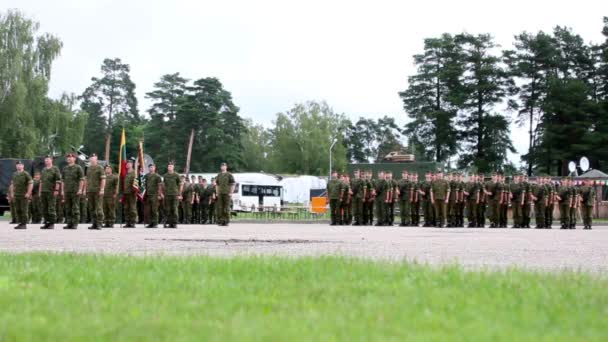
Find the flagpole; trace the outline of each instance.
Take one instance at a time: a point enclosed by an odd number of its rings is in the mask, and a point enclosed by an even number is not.
[[[186,175],[186,177],[189,177],[190,164],[191,160],[191,156],[193,144],[194,136],[194,129],[192,129],[189,141],[186,164],[184,171],[184,172]]]

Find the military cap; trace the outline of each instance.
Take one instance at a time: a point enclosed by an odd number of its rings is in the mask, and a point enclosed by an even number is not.
[[[17,160],[15,164],[16,165],[23,165],[23,163],[19,160]]]
[[[74,152],[70,152],[68,153],[67,153],[66,157],[72,157],[76,158],[76,154]]]
[[[106,167],[104,168],[108,168],[113,169],[113,167],[109,164],[108,164],[104,166]]]
[[[174,161],[170,161],[169,160],[168,165],[175,165],[175,162]]]
[[[221,165],[222,166],[227,166],[227,163],[226,162],[222,162]]]
[[[54,157],[49,154],[48,154],[43,158],[48,159],[46,158],[52,159],[54,159],[52,158]]]

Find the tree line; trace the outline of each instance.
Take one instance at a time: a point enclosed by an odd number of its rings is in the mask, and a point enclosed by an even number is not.
[[[83,152],[103,155],[107,139],[111,141],[110,160],[116,161],[122,127],[127,132],[127,153],[136,151],[138,140],[144,140],[144,149],[161,165],[173,160],[183,169],[190,133],[195,132],[191,170],[201,172],[215,171],[220,162],[227,161],[235,171],[244,171],[324,175],[328,173],[330,147],[335,142],[332,152],[334,167],[343,171],[348,163],[379,162],[391,150],[415,154],[418,160],[446,163],[453,167],[485,172],[515,168],[507,159],[507,151],[514,151],[509,128],[512,119],[529,134],[529,150],[522,158],[529,173],[563,174],[569,161],[584,155],[590,158],[593,167],[602,168],[608,159],[606,144],[608,136],[608,19],[604,19],[605,42],[598,44],[587,43],[570,29],[557,26],[552,33],[523,33],[516,35],[512,49],[501,50],[489,34],[447,34],[424,40],[424,50],[413,57],[417,72],[408,78],[407,88],[399,93],[409,122],[401,127],[392,114],[376,119],[362,117],[353,121],[321,100],[302,103],[276,115],[269,126],[242,117],[240,109],[218,78],[209,77],[189,79],[177,73],[162,75],[145,96],[152,104],[144,113],[140,111],[130,65],[118,58],[106,58],[88,86],[80,94],[64,94],[59,100],[47,97],[52,63],[59,57],[63,44],[59,38],[39,31],[39,24],[17,11],[9,11],[0,15],[0,124],[0,157],[30,157],[48,153],[64,153],[84,144]]]
[[[409,77],[407,89],[399,93],[410,121],[406,126],[405,133],[423,157],[440,162],[455,160],[459,168],[470,168],[483,172],[502,170],[507,164],[507,151],[513,151],[509,125],[513,117],[517,127],[527,131],[529,149],[522,157],[527,173],[567,174],[568,162],[587,155],[594,168],[606,168],[608,160],[608,18],[604,18],[603,34],[606,40],[600,44],[588,43],[569,28],[558,26],[550,33],[540,31],[536,33],[523,32],[514,36],[513,47],[501,51],[490,34],[444,34],[439,37],[425,39],[423,52],[414,56],[417,72]]]

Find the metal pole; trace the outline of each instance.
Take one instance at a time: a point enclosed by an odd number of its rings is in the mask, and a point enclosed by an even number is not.
[[[334,146],[337,142],[337,139],[334,139],[330,147],[329,152],[329,176],[328,180],[331,180],[332,166],[332,151]]]

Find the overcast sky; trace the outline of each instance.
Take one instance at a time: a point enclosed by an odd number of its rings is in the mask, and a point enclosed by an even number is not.
[[[497,4],[493,1],[329,1],[280,1],[90,0],[0,0],[0,9],[18,8],[41,23],[41,31],[56,34],[64,43],[62,53],[54,65],[51,86],[51,96],[56,97],[63,92],[81,93],[90,83],[90,77],[99,75],[100,64],[104,58],[118,57],[131,66],[131,77],[136,84],[141,113],[150,105],[144,96],[163,74],[179,72],[186,78],[218,77],[240,107],[242,116],[269,125],[277,112],[288,110],[294,103],[310,100],[326,100],[336,111],[344,113],[355,120],[359,117],[393,116],[402,124],[407,120],[397,93],[407,87],[407,76],[414,72],[412,55],[421,52],[424,38],[437,36],[444,32],[491,33],[502,47],[511,47],[514,35],[522,31],[550,31],[556,25],[569,26],[588,41],[601,42],[602,15],[608,15],[608,0],[558,1],[510,0]],[[524,154],[527,150],[527,135],[525,130],[512,126],[512,135],[516,149]]]

